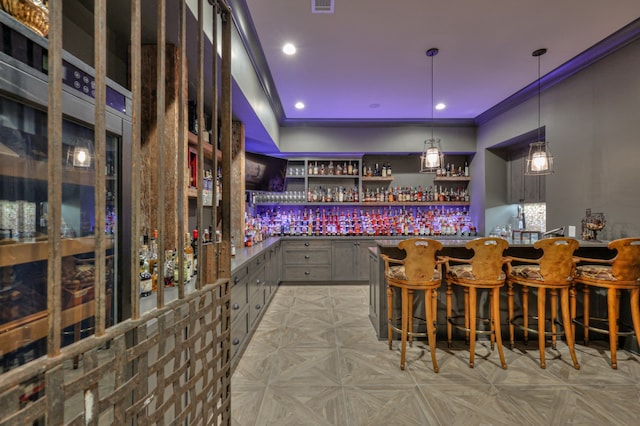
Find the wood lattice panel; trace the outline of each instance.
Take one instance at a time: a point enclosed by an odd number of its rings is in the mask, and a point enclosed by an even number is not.
[[[164,308],[152,311],[137,321],[127,321],[112,328],[101,338],[88,338],[65,349],[60,357],[50,358],[44,357],[5,375],[0,386],[0,425],[35,424],[93,425],[110,424],[162,425],[169,424],[209,425],[229,424],[230,347],[229,340],[229,281],[220,279],[216,284],[210,285],[168,305]],[[29,402],[20,401],[26,392],[40,385],[45,385],[37,400]],[[78,353],[82,356],[78,369],[73,369],[73,359]]]

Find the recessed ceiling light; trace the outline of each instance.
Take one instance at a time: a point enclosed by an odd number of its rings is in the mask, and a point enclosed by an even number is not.
[[[291,43],[286,43],[283,47],[282,49],[284,53],[288,55],[292,55],[296,53],[296,47]]]
[[[435,105],[435,109],[438,110],[442,110],[446,108],[446,104],[442,103],[439,103]]]
[[[302,102],[296,102],[295,107],[296,109],[301,110],[305,108],[305,104]]]

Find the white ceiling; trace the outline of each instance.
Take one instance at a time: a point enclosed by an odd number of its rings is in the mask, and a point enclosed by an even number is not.
[[[431,59],[424,54],[428,48],[437,47],[441,51],[434,59],[434,102],[446,102],[447,109],[434,112],[434,119],[472,119],[537,80],[538,62],[531,52],[545,47],[549,51],[541,57],[541,71],[543,76],[640,17],[640,1],[636,0],[398,0],[394,1],[356,0],[335,0],[334,14],[312,14],[311,9],[312,0],[230,0],[232,6],[244,3],[249,13],[277,93],[285,120],[411,120],[431,118]],[[291,57],[283,54],[281,48],[286,41],[297,45],[298,53]],[[302,112],[293,107],[298,100],[307,106]]]

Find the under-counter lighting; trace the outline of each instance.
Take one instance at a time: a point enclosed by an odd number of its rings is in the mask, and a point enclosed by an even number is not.
[[[287,55],[293,55],[295,54],[297,49],[296,48],[292,43],[287,43],[283,45],[282,51]]]
[[[296,102],[295,107],[296,109],[301,110],[305,108],[305,104],[302,102]]]

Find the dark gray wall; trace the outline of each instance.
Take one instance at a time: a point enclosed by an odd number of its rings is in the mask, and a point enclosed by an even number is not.
[[[565,225],[577,225],[578,232],[587,207],[605,214],[607,224],[600,236],[603,240],[640,235],[640,169],[637,158],[640,154],[639,122],[640,118],[640,42],[634,42],[543,93],[541,99],[541,122],[546,128],[546,136],[555,159],[555,173],[546,178],[547,228]],[[485,203],[484,209],[489,209],[501,195],[502,188],[488,184],[504,177],[504,169],[495,166],[496,159],[485,149],[537,128],[537,97],[528,101],[497,117],[478,128],[477,149],[473,173],[474,182],[472,200]],[[480,221],[488,224],[492,221],[487,217]]]
[[[374,154],[381,153],[422,153],[424,140],[431,136],[431,127],[427,125],[382,125],[364,125],[356,127],[334,127],[320,126],[286,127],[280,129],[280,135],[279,146],[282,153],[300,154],[305,153],[370,153]],[[475,126],[459,126],[434,127],[434,137],[441,139],[442,148],[445,153],[475,153],[476,130]]]

